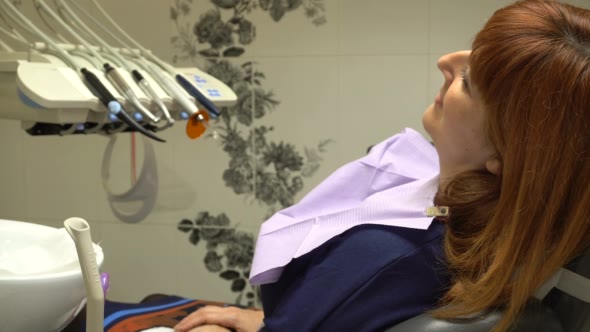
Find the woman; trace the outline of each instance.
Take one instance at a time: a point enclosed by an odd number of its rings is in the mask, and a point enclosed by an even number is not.
[[[367,204],[380,194],[412,186],[427,193],[434,178],[434,203],[440,216],[423,227],[392,227],[363,220],[354,228],[340,228],[323,241],[293,240],[298,247],[307,249],[266,264],[259,258],[252,280],[262,283],[264,311],[214,306],[206,306],[189,315],[175,327],[175,331],[256,331],[264,323],[263,331],[379,331],[429,309],[436,317],[449,318],[472,314],[489,308],[504,307],[507,312],[494,331],[505,332],[535,290],[554,273],[590,245],[590,223],[586,212],[590,202],[590,11],[552,1],[530,0],[515,3],[496,12],[474,39],[472,50],[442,56],[438,63],[445,80],[440,93],[422,116],[424,127],[434,142],[439,175],[432,178],[432,168],[417,169],[412,159],[418,154],[426,166],[433,155],[425,142],[412,131],[402,133],[374,148],[362,163],[373,171],[370,190],[362,204]],[[409,163],[385,184],[374,179],[390,176],[391,172],[378,172],[389,164],[392,150]],[[280,228],[262,233],[257,246],[257,257],[275,254],[259,248],[279,234]],[[314,206],[309,196],[299,204]],[[282,215],[303,212],[292,208]],[[409,144],[417,144],[420,148],[405,148]],[[349,182],[349,188],[356,188],[356,183]],[[400,203],[394,200],[390,204],[399,207]]]
[[[424,114],[423,123],[437,150],[440,164],[440,186],[434,203],[451,208],[444,237],[444,255],[451,274],[450,287],[439,305],[446,305],[432,312],[438,317],[447,318],[471,314],[493,307],[506,306],[506,314],[495,330],[505,331],[534,291],[558,269],[590,245],[590,225],[586,213],[590,200],[590,17],[590,11],[551,1],[522,1],[497,11],[475,38],[471,52],[459,52],[442,57],[437,63],[445,79],[441,92]],[[177,326],[177,332],[203,323],[218,324],[242,331],[255,330],[262,319],[260,312],[239,309],[207,307],[194,313]],[[433,301],[437,300],[436,288],[431,288]]]

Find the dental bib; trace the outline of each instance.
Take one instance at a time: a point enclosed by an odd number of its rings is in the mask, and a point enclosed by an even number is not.
[[[420,134],[412,129],[407,128],[402,132],[373,147],[367,156],[341,167],[315,188],[297,204],[276,213],[262,225],[256,247],[249,281],[255,285],[270,283],[278,280],[285,266],[293,259],[310,252],[332,238],[355,226],[366,224],[374,224],[427,230],[433,219],[426,214],[427,208],[432,206],[434,197],[438,189],[439,162],[437,153],[433,145]]]

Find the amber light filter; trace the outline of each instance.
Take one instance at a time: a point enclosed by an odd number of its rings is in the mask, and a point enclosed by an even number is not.
[[[187,121],[186,128],[186,133],[188,137],[192,139],[196,139],[200,137],[206,130],[208,125],[209,120],[209,116],[206,110],[199,110],[191,116]]]

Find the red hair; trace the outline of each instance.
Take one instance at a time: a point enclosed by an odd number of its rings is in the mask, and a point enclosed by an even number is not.
[[[450,269],[453,274],[453,284],[444,300],[446,306],[433,312],[439,317],[448,318],[471,314],[495,307],[504,307],[507,313],[494,331],[506,331],[536,289],[555,272],[590,245],[590,11],[554,1],[531,0],[517,2],[497,11],[477,35],[473,43],[470,65],[472,82],[481,94],[485,111],[485,131],[502,165],[500,175],[496,176],[484,171],[464,173],[452,180],[448,186],[437,194],[436,204],[452,206],[445,242],[445,249]]]

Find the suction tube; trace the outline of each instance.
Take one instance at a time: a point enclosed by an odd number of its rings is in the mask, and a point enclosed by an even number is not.
[[[66,230],[74,240],[79,260],[87,294],[86,332],[102,332],[104,323],[104,296],[101,278],[98,269],[96,258],[90,233],[90,227],[84,219],[75,217],[64,220],[64,226]]]
[[[104,106],[108,108],[111,113],[115,114],[117,118],[124,122],[132,128],[138,131],[148,137],[160,142],[165,142],[165,141],[143,127],[136,122],[126,113],[122,109],[121,105],[96,76],[85,68],[81,68],[81,72],[86,80],[95,90]]]

